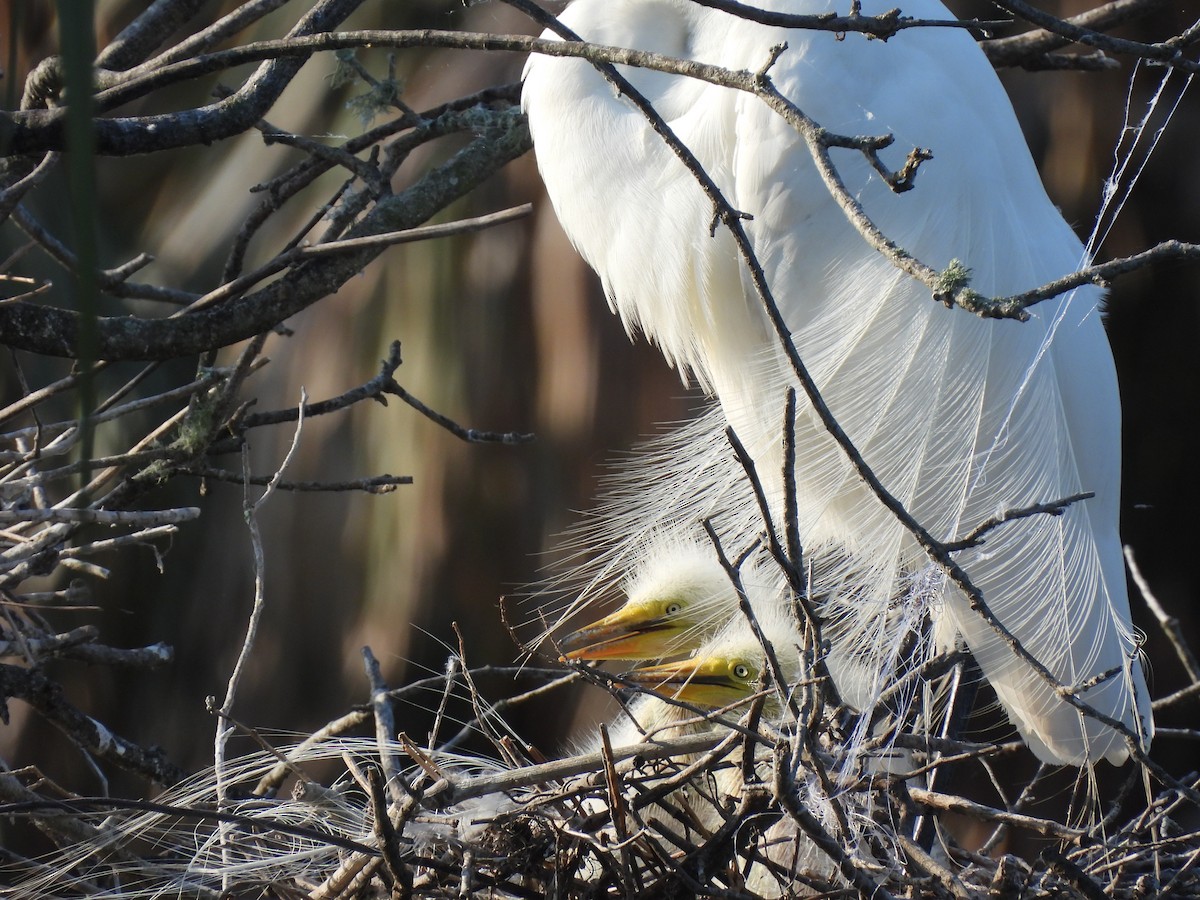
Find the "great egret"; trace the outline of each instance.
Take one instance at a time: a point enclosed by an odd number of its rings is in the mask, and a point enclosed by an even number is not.
[[[1034,308],[1030,322],[984,320],[931,302],[929,291],[868,246],[831,197],[806,147],[788,123],[750,95],[684,77],[622,68],[737,209],[752,217],[743,224],[796,346],[830,410],[886,489],[935,537],[953,542],[991,516],[1088,491],[1096,495],[1061,514],[1009,520],[955,556],[1004,628],[990,624],[956,587],[944,585],[905,526],[865,486],[804,398],[795,433],[798,516],[806,546],[840,546],[855,563],[857,597],[899,597],[914,576],[938,596],[936,636],[943,647],[965,639],[1016,727],[1042,761],[1080,765],[1104,758],[1119,764],[1128,754],[1125,736],[1069,703],[1061,687],[1148,745],[1153,725],[1130,616],[1118,530],[1120,413],[1114,367],[1099,316],[1100,293],[1089,286]],[[574,0],[561,20],[584,39],[757,72],[769,61],[774,87],[815,121],[835,133],[895,135],[882,159],[897,169],[909,147],[932,149],[912,191],[895,195],[864,157],[843,150],[835,160],[840,177],[876,225],[908,253],[941,271],[960,259],[978,292],[995,297],[1033,288],[1071,271],[1083,260],[1080,243],[1046,196],[1007,98],[983,54],[962,29],[906,29],[886,42],[769,27],[680,0]],[[728,230],[710,231],[714,209],[695,179],[636,109],[583,60],[534,56],[526,66],[524,98],[543,179],[564,229],[601,279],[610,303],[631,332],[643,332],[682,373],[713,394],[754,459],[776,510],[783,508],[780,425],[786,389],[796,382]],[[834,0],[772,0],[765,9],[793,13],[831,12]],[[913,0],[904,13],[932,20],[950,17],[937,0]],[[1004,629],[1061,684],[1052,684],[1013,649]],[[887,2],[865,0],[863,15],[885,12]]]

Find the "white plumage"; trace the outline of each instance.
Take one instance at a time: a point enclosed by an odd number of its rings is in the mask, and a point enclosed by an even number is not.
[[[1039,516],[1004,524],[957,558],[998,618],[1053,675],[1087,702],[1148,742],[1152,729],[1148,695],[1136,655],[1119,542],[1119,407],[1113,362],[1099,317],[1099,293],[1090,287],[1035,308],[1031,322],[988,321],[932,303],[930,292],[868,247],[830,198],[802,142],[785,122],[752,96],[680,77],[625,68],[628,77],[699,159],[735,208],[754,216],[745,226],[797,347],[834,415],[888,490],[937,538],[953,541],[996,513],[1091,490],[1096,496],[1057,517]],[[789,45],[769,73],[780,91],[820,124],[837,133],[895,134],[884,160],[898,167],[909,147],[933,151],[910,193],[894,195],[858,154],[841,150],[834,158],[843,179],[882,231],[915,257],[939,270],[957,258],[973,271],[972,287],[987,296],[1020,292],[1072,271],[1082,259],[1081,245],[1045,195],[1006,96],[981,52],[964,31],[909,29],[884,42],[762,26],[679,0],[575,0],[561,19],[585,39],[756,71],[779,42]],[[782,507],[780,435],[785,388],[795,383],[727,230],[708,234],[713,210],[693,177],[632,107],[584,61],[534,57],[527,66],[524,97],[542,174],[559,218],[581,254],[599,273],[611,303],[630,331],[644,332],[673,364],[719,398],[723,413],[753,455],[776,510]],[[796,431],[799,516],[805,548],[855,559],[855,597],[889,598],[901,594],[929,563],[906,530],[866,489],[804,401]],[[936,585],[941,643],[965,639],[1014,723],[1040,759],[1078,765],[1105,757],[1117,763],[1128,754],[1124,737],[1072,707],[1001,639],[955,588]],[[833,11],[827,0],[775,0],[762,7],[799,14]],[[917,0],[904,13],[932,19],[949,15],[935,0]],[[883,12],[886,4],[865,1],[864,14]]]

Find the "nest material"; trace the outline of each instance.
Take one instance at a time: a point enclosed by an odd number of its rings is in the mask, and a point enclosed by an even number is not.
[[[1171,787],[1119,828],[1114,822],[1136,792],[1127,790],[1090,828],[1023,814],[1017,802],[1007,811],[916,786],[926,780],[900,772],[851,776],[832,744],[803,737],[804,729],[750,728],[744,719],[738,732],[720,724],[699,734],[538,763],[495,762],[422,750],[403,737],[397,742],[334,736],[229,760],[221,779],[211,770],[184,781],[152,803],[50,798],[24,812],[62,848],[38,860],[10,858],[5,875],[10,897],[445,897],[927,896],[1098,897],[1200,896],[1200,833],[1179,824],[1197,811],[1195,796]],[[1000,829],[982,853],[960,846],[944,820],[950,812]],[[1004,831],[1048,835],[1053,841],[1032,860],[994,851]],[[738,796],[720,795],[731,766],[750,774]],[[333,761],[339,770],[320,784],[307,774]],[[820,790],[823,778],[837,781],[829,795]],[[996,749],[976,745],[981,759]],[[921,829],[921,816],[938,827]]]

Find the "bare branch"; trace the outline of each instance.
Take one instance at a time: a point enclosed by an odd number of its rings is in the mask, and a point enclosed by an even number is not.
[[[1129,571],[1145,602],[1152,612],[1175,651],[1188,676],[1193,684],[1200,683],[1200,664],[1187,641],[1178,618],[1167,613],[1155,595],[1137,564],[1132,547],[1125,545],[1124,555]]]
[[[103,359],[166,359],[205,352],[267,331],[301,310],[333,292],[376,257],[382,248],[370,247],[337,255],[332,259],[306,261],[255,294],[169,319],[99,318],[96,323],[98,335],[97,356]],[[528,130],[514,110],[499,111],[476,110],[457,116],[463,127],[478,129],[483,135],[405,191],[380,202],[350,234],[354,238],[413,228],[476,186],[504,164],[525,152],[529,146]],[[78,332],[78,315],[72,311],[15,303],[0,307],[0,331],[10,336],[8,345],[53,356],[74,356]]]
[[[1026,68],[1043,69],[1047,60],[1055,58],[1054,52],[1075,43],[1071,39],[1053,31],[1040,29],[1013,36],[982,41],[981,47],[994,67],[1020,66]],[[1067,25],[1098,31],[1114,27],[1150,13],[1165,4],[1165,0],[1114,0],[1108,3],[1061,21]],[[1100,53],[1097,62],[1099,68],[1112,68],[1115,63]],[[1072,56],[1067,59],[1079,60],[1081,56]]]
[[[987,534],[1004,524],[1037,515],[1060,516],[1071,506],[1078,502],[1093,498],[1095,494],[1089,491],[1077,493],[1058,500],[1034,504],[1016,509],[1006,510],[999,514],[988,519],[974,527],[968,535],[958,540],[944,542],[943,546],[946,551],[951,553],[978,546],[985,543],[984,538]]]
[[[1172,39],[1159,44],[1148,44],[1107,35],[1069,20],[1059,19],[1021,0],[991,0],[995,5],[1051,33],[1067,39],[1071,42],[1093,47],[1105,51],[1130,55],[1190,74],[1200,73],[1200,63],[1183,55],[1184,50],[1191,45],[1186,39]],[[1097,16],[1103,27],[1118,16]]]
[[[160,785],[170,785],[184,779],[185,773],[167,760],[160,750],[143,748],[115,734],[68,702],[61,687],[41,670],[27,669],[0,663],[0,697],[22,699],[87,752],[117,767],[145,777]],[[8,722],[7,704],[3,705],[0,716]]]

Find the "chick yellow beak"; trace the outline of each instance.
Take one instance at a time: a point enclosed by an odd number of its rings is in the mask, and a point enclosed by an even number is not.
[[[746,700],[759,688],[759,666],[743,660],[719,656],[698,656],[690,659],[641,668],[622,675],[624,680],[665,697],[677,699],[697,705],[716,708],[728,706]]]
[[[615,659],[638,660],[657,659],[681,652],[680,638],[692,625],[687,619],[678,615],[656,614],[650,607],[627,604],[610,615],[565,636],[558,644],[563,660],[602,660]]]

